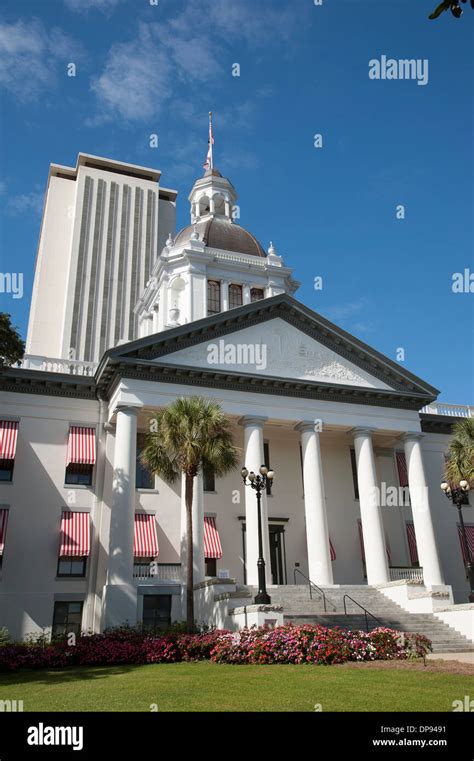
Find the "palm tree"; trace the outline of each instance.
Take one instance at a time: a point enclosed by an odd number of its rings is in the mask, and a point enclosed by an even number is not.
[[[187,548],[186,591],[186,612],[187,628],[189,632],[194,630],[193,567],[193,541],[192,510],[194,479],[199,473],[208,470],[213,471],[216,476],[222,476],[237,465],[237,449],[234,447],[230,425],[219,404],[212,400],[195,396],[188,398],[179,398],[167,407],[157,412],[150,422],[150,429],[141,458],[144,465],[169,483],[173,483],[183,472],[185,479],[186,535]]]
[[[464,479],[469,482],[470,486],[474,486],[474,418],[465,418],[455,423],[453,427],[453,437],[449,444],[449,452],[446,464],[445,471],[446,478],[448,482],[458,484],[460,480]]]

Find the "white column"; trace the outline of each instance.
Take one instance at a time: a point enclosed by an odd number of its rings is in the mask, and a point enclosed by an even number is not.
[[[246,543],[246,578],[249,585],[258,586],[257,562],[258,558],[258,516],[256,491],[249,486],[245,486]],[[244,427],[244,464],[247,469],[258,474],[260,466],[264,463],[264,454],[263,425],[267,418],[248,416],[240,419],[239,423]],[[267,583],[271,583],[271,574],[269,544],[267,497],[264,490],[261,495],[261,510],[263,545],[263,554],[266,566],[266,577]]]
[[[199,473],[194,480],[192,512],[193,510],[193,555],[194,583],[199,583],[203,581],[205,577],[204,540],[204,502],[203,479],[202,473]]]
[[[229,307],[229,280],[221,280],[221,311],[228,311]]]
[[[209,200],[210,206],[210,214],[214,214],[215,212],[215,199],[213,195],[212,195]]]
[[[225,216],[232,221],[231,210],[230,197],[226,195],[225,200]]]
[[[105,627],[120,626],[127,622],[133,626],[137,620],[137,592],[133,577],[133,565],[136,461],[137,425],[138,407],[118,406],[116,414],[116,429],[114,459],[114,468],[110,524],[108,568],[105,595]]]
[[[402,438],[404,444],[405,456],[407,465],[410,499],[420,565],[423,569],[424,582],[426,586],[444,585],[444,580],[439,558],[428,495],[428,488],[425,473],[421,445],[422,433],[406,433]]]
[[[355,428],[352,432],[354,436],[359,496],[368,584],[381,584],[390,581],[385,543],[383,523],[380,506],[380,502],[372,440],[372,428]]]
[[[333,577],[331,560],[323,476],[319,434],[315,429],[314,423],[301,423],[295,427],[301,434],[301,440],[303,464],[304,497],[305,507],[306,531],[309,578],[317,584],[326,585],[333,585]]]
[[[250,303],[250,284],[246,283],[243,286],[243,303],[244,305]]]

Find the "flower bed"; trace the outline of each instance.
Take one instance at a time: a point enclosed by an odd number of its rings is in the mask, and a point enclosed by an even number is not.
[[[277,663],[306,664],[334,664],[343,662],[422,657],[431,650],[431,642],[420,634],[404,634],[382,627],[368,633],[307,625],[299,626],[288,624],[274,629],[254,628],[233,632],[219,630],[191,635],[174,632],[154,636],[129,628],[111,630],[104,633],[80,637],[73,646],[64,641],[44,645],[17,643],[0,646],[0,671],[14,671],[21,668],[38,669],[63,668],[67,666],[166,663],[185,661],[211,660],[216,663],[241,664],[273,664]]]

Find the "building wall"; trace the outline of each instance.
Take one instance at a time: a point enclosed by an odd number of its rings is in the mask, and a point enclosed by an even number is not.
[[[6,626],[15,638],[52,625],[54,600],[82,598],[85,604],[83,626],[99,628],[101,621],[101,594],[106,581],[115,438],[114,426],[102,427],[99,402],[57,397],[1,392],[0,397],[2,415],[20,419],[13,483],[0,483],[0,505],[10,508],[3,563],[0,578],[0,626]],[[336,556],[333,566],[335,583],[364,583],[364,576],[358,533],[359,504],[354,495],[350,457],[351,437],[344,431],[326,431],[320,435],[329,529]],[[293,570],[297,562],[303,573],[308,574],[303,492],[298,432],[274,424],[264,426],[264,439],[269,442],[270,463],[276,474],[272,495],[268,497],[268,514],[271,519],[285,519],[285,536],[287,583],[293,583]],[[448,442],[448,436],[430,435],[424,438],[425,467],[430,486],[430,499],[446,582],[453,585],[456,601],[461,602],[466,599],[467,587],[456,526],[457,513],[439,490],[443,454]],[[239,463],[237,470],[217,480],[215,493],[204,493],[204,512],[215,515],[223,549],[223,558],[217,562],[217,569],[226,569],[240,583],[244,582],[241,516],[245,516],[245,501]],[[135,492],[135,509],[156,513],[160,563],[180,563],[181,481],[169,485],[156,478],[155,490]],[[92,548],[85,579],[58,579],[56,575],[61,514],[64,507],[91,512]],[[99,434],[98,455],[92,488],[64,486],[68,431],[70,423],[97,426]],[[394,565],[410,566],[405,523],[411,519],[410,507],[385,507],[381,510]],[[389,486],[398,484],[394,454],[394,447],[382,451],[376,446],[378,478]],[[243,428],[234,421],[234,438],[243,455]],[[472,523],[472,506],[464,509],[466,523]],[[141,414],[138,428],[145,430],[145,417]],[[156,384],[156,404],[160,386]],[[175,617],[177,599],[173,598]],[[281,406],[292,401],[282,399]],[[369,407],[365,419],[370,422]],[[103,491],[101,471],[103,465]]]
[[[129,175],[111,171],[80,165],[76,175],[67,180],[51,175],[47,193],[44,218],[40,236],[39,253],[27,342],[27,353],[98,362],[106,349],[138,336],[134,307],[150,276],[165,235],[175,230],[175,202],[159,196],[159,184],[154,181]]]
[[[74,222],[74,214],[77,184],[69,179],[51,177],[45,200],[45,204],[38,248],[26,346],[27,353],[57,358],[61,356],[62,315],[65,309],[70,252]]]

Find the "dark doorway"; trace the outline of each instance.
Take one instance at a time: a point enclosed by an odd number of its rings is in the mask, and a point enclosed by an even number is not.
[[[272,584],[287,584],[286,561],[285,538],[285,527],[286,523],[272,523],[269,518],[269,543]],[[242,520],[242,535],[243,547],[244,569],[244,584],[247,584],[246,559],[246,524]]]
[[[143,595],[143,614],[142,618],[144,630],[154,633],[167,628],[171,625],[171,595],[162,594],[160,595]]]

